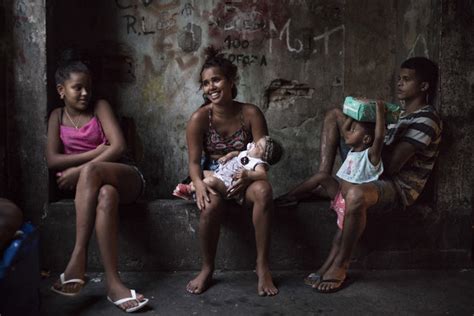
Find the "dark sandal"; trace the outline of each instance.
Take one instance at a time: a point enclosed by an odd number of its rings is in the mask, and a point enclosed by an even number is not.
[[[334,293],[338,291],[343,289],[346,284],[346,279],[341,280],[339,279],[322,279],[319,284],[318,286],[313,288],[314,290],[320,293]],[[325,283],[336,283],[336,287],[329,289],[326,290],[320,289],[320,286]]]

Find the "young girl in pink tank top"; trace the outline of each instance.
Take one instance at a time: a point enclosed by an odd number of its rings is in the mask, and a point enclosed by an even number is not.
[[[118,162],[124,154],[126,147],[125,140],[109,103],[105,100],[91,101],[91,75],[87,66],[72,56],[65,56],[64,61],[55,74],[58,94],[65,105],[52,111],[49,117],[46,156],[49,169],[55,171],[59,190],[75,190],[76,226],[76,237],[75,246],[65,270],[51,288],[52,291],[65,296],[77,296],[86,283],[87,247],[94,227],[107,279],[107,299],[123,311],[132,312],[142,308],[148,303],[148,299],[125,286],[120,278],[117,268],[117,255],[118,207],[119,203],[132,203],[139,197],[144,187],[143,177],[136,167]]]

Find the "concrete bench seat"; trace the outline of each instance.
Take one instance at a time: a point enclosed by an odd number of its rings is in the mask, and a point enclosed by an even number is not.
[[[405,210],[402,214],[374,215],[369,217],[366,231],[354,256],[353,268],[443,268],[466,267],[471,265],[471,229],[469,212],[434,213],[428,206],[416,206]],[[194,203],[180,200],[156,200],[121,207],[119,249],[119,266],[121,271],[164,271],[197,270],[200,266],[198,231],[199,212]],[[276,270],[308,270],[320,265],[326,257],[336,228],[335,212],[329,211],[329,201],[301,203],[295,207],[276,208],[272,230],[271,267]],[[75,236],[75,211],[72,199],[46,204],[41,225],[42,268],[60,272],[66,266],[67,260],[73,248]],[[237,207],[230,207],[224,219],[218,250],[216,268],[223,270],[248,270],[254,268],[256,255],[253,229],[250,210],[243,210]],[[90,245],[88,271],[102,270],[98,249],[94,237]]]

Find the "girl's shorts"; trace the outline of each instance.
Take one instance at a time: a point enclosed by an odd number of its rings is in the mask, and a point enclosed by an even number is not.
[[[339,188],[339,190],[335,197],[331,202],[331,209],[332,209],[336,212],[337,216],[337,225],[342,231],[344,222],[345,209],[346,207],[344,198],[343,198],[341,190]]]

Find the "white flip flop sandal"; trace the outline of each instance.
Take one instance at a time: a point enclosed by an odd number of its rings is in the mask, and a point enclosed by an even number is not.
[[[115,301],[114,301],[109,297],[107,295],[107,299],[121,310],[126,312],[129,313],[137,311],[141,309],[147,304],[149,300],[145,298],[143,301],[138,300],[136,295],[136,291],[132,289],[129,291],[131,292],[131,296],[126,298],[119,299]],[[125,310],[120,307],[120,305],[130,301],[135,301],[139,304],[137,306],[131,307]]]
[[[69,297],[78,295],[86,283],[87,282],[82,279],[73,279],[65,280],[65,276],[63,272],[60,276],[61,288],[62,290],[64,286],[64,285],[69,284],[75,283],[80,285],[78,290],[74,292],[66,292],[59,289],[55,288],[53,283],[50,289],[54,292],[60,294],[60,295],[69,296]]]

